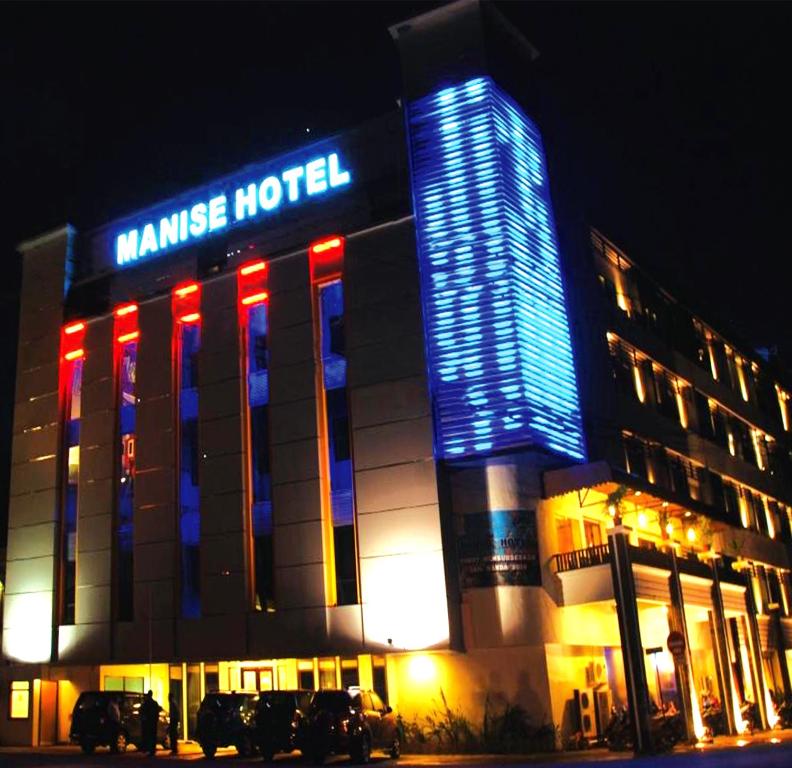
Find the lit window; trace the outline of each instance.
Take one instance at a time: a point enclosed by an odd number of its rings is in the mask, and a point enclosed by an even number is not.
[[[315,290],[315,302],[318,312],[317,316],[321,391],[319,395],[324,414],[323,424],[325,453],[322,459],[329,482],[329,507],[332,530],[332,567],[335,602],[340,605],[358,603],[358,572],[355,522],[354,473],[352,461],[350,428],[347,395],[347,365],[344,312],[344,294],[341,274],[343,251],[337,252],[336,247],[319,250],[326,243],[338,241],[338,248],[343,249],[343,239],[336,238],[314,244],[311,249],[311,269]]]
[[[641,403],[644,403],[646,399],[646,392],[643,377],[643,373],[641,369],[641,362],[639,358],[634,355],[633,362],[633,375],[636,395]]]
[[[196,618],[200,616],[200,497],[199,474],[198,393],[198,357],[200,349],[200,287],[196,282],[175,288],[173,298],[173,308],[176,325],[176,350],[178,434],[178,486],[180,585],[180,611],[183,618]]]
[[[736,359],[736,366],[741,396],[745,402],[749,402],[750,396],[747,375],[745,368],[746,364],[742,358],[738,357]]]
[[[775,387],[777,395],[783,427],[785,431],[790,431],[789,403],[790,395],[777,385]]]
[[[12,681],[10,685],[9,719],[27,719],[30,715],[30,681]]]
[[[687,429],[689,424],[687,409],[686,397],[689,393],[689,388],[679,380],[675,380],[675,385],[676,395],[675,395],[679,418],[680,423],[683,428]]]
[[[75,623],[76,597],[77,531],[80,454],[81,394],[83,376],[85,323],[77,322],[64,327],[62,337],[62,358],[61,363],[63,438],[62,448],[64,460],[62,464],[63,491],[60,520],[58,613],[60,624],[69,625]]]
[[[751,437],[753,445],[757,467],[761,470],[767,470],[767,448],[764,434],[760,431],[755,429],[751,429]]]

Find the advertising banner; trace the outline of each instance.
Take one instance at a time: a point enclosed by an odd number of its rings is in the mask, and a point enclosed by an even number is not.
[[[541,580],[538,551],[536,516],[535,510],[520,509],[516,510],[500,510],[462,515],[463,528],[459,537],[460,574],[462,588],[501,586],[540,586]]]

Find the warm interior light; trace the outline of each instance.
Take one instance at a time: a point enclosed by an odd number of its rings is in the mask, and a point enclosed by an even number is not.
[[[196,322],[200,320],[200,313],[194,312],[196,313],[192,313],[186,314],[178,318],[179,322],[186,323],[192,323]]]
[[[638,523],[640,527],[645,528],[647,525],[647,517],[645,513],[641,512],[638,516]]]
[[[85,322],[78,322],[73,324],[65,326],[63,330],[66,335],[70,335],[76,333],[85,329]]]
[[[241,299],[241,303],[246,306],[253,304],[264,302],[268,299],[268,293],[265,291],[263,291]]]
[[[246,276],[266,269],[266,263],[263,261],[258,261],[253,263],[246,265],[240,268],[239,272],[242,276]]]
[[[672,522],[669,521],[665,526],[665,530],[668,535],[672,535],[674,528]]]
[[[696,531],[691,527],[690,526],[687,530],[686,534],[688,541],[692,542],[696,542],[697,536]]]
[[[70,361],[80,358],[84,356],[84,349],[80,348],[69,352],[64,355],[65,360]]]
[[[119,307],[117,310],[116,308],[115,314],[117,317],[121,317],[137,312],[138,308],[137,304],[130,304]]]
[[[135,331],[121,335],[117,339],[118,343],[123,344],[136,339],[140,336],[138,331]]]
[[[197,291],[199,287],[197,283],[192,283],[178,288],[176,288],[174,292],[177,297],[182,298],[193,293]]]

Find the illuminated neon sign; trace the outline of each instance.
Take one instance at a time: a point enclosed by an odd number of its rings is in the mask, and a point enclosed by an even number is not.
[[[118,266],[126,266],[223,231],[228,228],[274,213],[284,207],[324,195],[336,189],[348,186],[353,180],[338,152],[330,152],[300,164],[288,163],[276,171],[254,176],[255,170],[248,170],[247,178],[238,174],[213,187],[209,187],[201,197],[201,189],[195,193],[190,204],[167,209],[164,215],[151,216],[140,223],[117,234],[115,238],[115,261]]]

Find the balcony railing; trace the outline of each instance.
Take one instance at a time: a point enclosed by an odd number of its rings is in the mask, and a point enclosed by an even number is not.
[[[556,554],[553,558],[554,564],[554,569],[556,573],[566,572],[583,568],[606,564],[610,562],[609,544],[600,544],[588,548],[575,550],[570,552]]]

